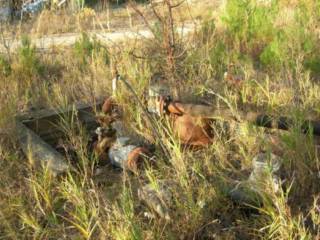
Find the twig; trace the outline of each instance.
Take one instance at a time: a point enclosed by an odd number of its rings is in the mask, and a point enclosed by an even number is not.
[[[146,25],[147,27],[151,32],[154,36],[154,37],[157,41],[159,44],[160,40],[159,41],[158,37],[152,26],[151,26],[149,22],[144,15],[136,6],[132,1],[132,0],[129,1],[129,6],[133,8],[136,12],[142,19]]]
[[[161,135],[157,129],[157,127],[154,120],[146,108],[142,103],[139,98],[137,94],[131,85],[117,73],[116,77],[117,79],[122,81],[128,89],[133,95],[137,101],[143,111],[147,117],[149,121],[152,126],[154,132],[159,140],[160,145],[165,155],[168,159],[169,161],[170,154],[169,152],[163,143],[161,139],[162,139]]]

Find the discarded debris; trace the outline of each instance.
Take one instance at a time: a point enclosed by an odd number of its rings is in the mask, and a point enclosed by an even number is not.
[[[23,151],[26,155],[32,164],[39,164],[49,168],[55,175],[65,172],[69,167],[63,156],[60,154],[48,144],[42,140],[39,136],[29,129],[23,124],[17,121],[16,125],[20,143]]]
[[[100,162],[107,162],[108,160],[108,150],[116,139],[116,132],[115,130],[110,128],[106,129],[107,128],[98,127],[95,132],[96,133],[98,137],[97,141],[93,143],[93,149],[98,158]]]
[[[48,2],[48,0],[30,0],[24,3],[23,4],[21,8],[21,15],[26,14],[34,14],[41,11],[45,6]]]
[[[0,22],[3,21],[7,21],[9,20],[12,13],[12,8],[11,10],[10,4],[8,0],[0,0]]]
[[[195,104],[185,104],[178,101],[174,101],[169,94],[169,89],[164,85],[155,85],[149,87],[148,106],[148,110],[153,113],[157,114],[159,116],[167,116],[171,120],[174,132],[178,136],[180,140],[183,145],[196,146],[205,146],[211,143],[213,135],[210,119],[203,116],[203,111],[209,111],[212,109],[210,106]]]
[[[93,148],[95,153],[99,159],[100,162],[109,162],[113,165],[120,168],[129,170],[133,172],[137,172],[140,162],[146,157],[150,154],[148,149],[130,143],[130,138],[128,137],[118,136],[117,130],[110,124],[108,128],[99,127],[95,130],[98,137],[97,141],[93,144]]]
[[[62,153],[74,152],[69,146],[63,146],[63,140],[65,136],[64,132],[58,127],[61,120],[61,116],[65,116],[76,115],[78,120],[90,131],[96,128],[97,124],[95,120],[92,105],[81,103],[77,103],[59,111],[51,109],[44,109],[27,113],[17,116],[16,123],[17,134],[22,150],[31,163],[42,165],[52,171],[53,174],[57,175],[66,171],[71,168],[70,167],[67,160]],[[97,99],[96,104],[97,107],[101,106],[101,101]],[[53,146],[57,147],[62,152],[60,153]]]
[[[268,192],[272,192],[277,193],[281,188],[281,180],[278,174],[282,161],[280,157],[274,154],[260,153],[254,157],[252,165],[253,165],[253,169],[248,179],[248,180],[240,182],[235,188],[230,191],[230,197],[237,203],[256,206],[260,206],[262,202],[262,197],[264,193]]]
[[[173,194],[171,189],[172,185],[169,181],[166,181],[162,180],[164,181],[159,181],[154,184],[148,184],[138,189],[138,198],[143,202],[153,211],[160,217],[170,222],[171,218],[169,213],[169,209],[172,207],[173,203]],[[149,215],[151,214],[147,213],[144,215],[151,216]]]
[[[161,116],[161,108],[160,104],[161,102],[159,101],[161,97],[166,97],[170,96],[170,92],[169,88],[165,85],[161,84],[156,84],[158,85],[153,85],[149,87],[148,95],[147,108],[150,113],[153,113],[159,116]]]

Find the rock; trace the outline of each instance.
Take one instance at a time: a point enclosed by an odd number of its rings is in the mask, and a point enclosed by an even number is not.
[[[261,206],[263,194],[267,192],[273,192],[278,193],[281,187],[281,181],[277,174],[281,166],[282,159],[278,156],[274,154],[260,153],[254,157],[252,165],[253,165],[253,169],[248,179],[237,184],[235,188],[230,191],[230,195],[231,199],[238,203],[256,206]],[[271,183],[270,180],[270,176],[271,178]]]
[[[166,219],[164,220],[170,221],[171,219],[169,212],[170,207],[172,207],[173,203],[173,194],[171,189],[170,188],[171,184],[167,181],[158,181],[155,185],[151,184],[148,184],[138,189],[138,198],[143,202],[153,211],[161,218]]]

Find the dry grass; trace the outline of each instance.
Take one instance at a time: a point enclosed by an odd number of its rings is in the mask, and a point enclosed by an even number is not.
[[[214,142],[211,146],[200,151],[188,151],[181,148],[177,140],[169,141],[160,121],[158,123],[163,142],[169,150],[169,159],[157,148],[157,166],[147,167],[138,175],[108,169],[100,179],[94,176],[95,157],[85,151],[87,135],[86,131],[71,131],[72,127],[65,122],[62,126],[67,132],[67,141],[76,150],[79,163],[76,170],[54,179],[48,171],[30,167],[18,146],[12,122],[15,115],[31,107],[62,107],[79,100],[91,101],[93,97],[110,95],[114,65],[128,79],[141,99],[146,90],[152,74],[164,70],[165,54],[154,41],[146,40],[133,44],[127,43],[117,48],[108,48],[90,40],[81,40],[71,49],[54,50],[54,54],[42,54],[35,51],[27,42],[13,56],[3,56],[7,61],[0,61],[0,130],[0,239],[316,239],[320,237],[319,222],[319,178],[320,166],[317,139],[311,135],[303,135],[298,131],[298,122],[308,117],[319,118],[318,51],[317,30],[320,26],[317,20],[319,6],[312,1],[300,1],[294,11],[296,16],[284,25],[278,18],[282,10],[276,6],[290,6],[292,2],[282,1],[275,6],[256,5],[254,1],[246,1],[248,6],[239,6],[235,0],[229,2],[213,19],[210,15],[203,17],[202,28],[197,30],[190,39],[177,47],[185,50],[176,63],[175,80],[180,83],[177,87],[180,95],[187,99],[201,98],[217,106],[225,102],[211,93],[218,93],[234,110],[251,109],[291,116],[295,121],[297,126],[286,132],[269,131],[243,123],[226,131],[225,123],[218,121],[214,126],[216,132]],[[262,207],[253,211],[233,203],[227,194],[237,181],[247,178],[252,167],[252,159],[260,150],[275,151],[280,149],[283,158],[282,177],[286,180],[280,192],[265,190],[265,199]],[[171,211],[171,223],[158,218],[147,220],[142,213],[148,209],[137,200],[137,187],[150,182],[155,184],[162,179],[173,181],[175,207]],[[145,116],[125,87],[121,85],[117,98],[124,108],[126,123],[133,132],[158,144]],[[55,33],[45,29],[45,16],[63,27],[55,32],[72,31],[79,22],[67,16],[61,17],[49,12],[45,12],[35,20],[34,30],[40,34]],[[223,79],[223,74],[231,65],[244,74],[244,82],[240,89],[231,88]],[[274,135],[280,139],[277,149],[265,136]],[[181,6],[180,17],[185,20],[185,6]],[[84,22],[82,30],[91,29],[88,24]],[[195,16],[200,16],[199,10],[195,10]],[[242,11],[244,15],[238,15],[236,11]],[[249,10],[253,5],[256,11]]]

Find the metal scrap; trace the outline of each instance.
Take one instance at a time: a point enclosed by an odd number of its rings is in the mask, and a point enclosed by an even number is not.
[[[45,6],[49,1],[47,0],[30,0],[28,1],[23,3],[21,9],[21,15],[26,14],[34,14],[40,12]]]

